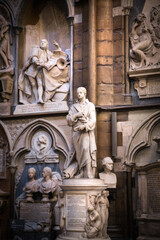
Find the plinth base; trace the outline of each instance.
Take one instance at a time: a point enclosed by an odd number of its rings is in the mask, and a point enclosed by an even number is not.
[[[101,230],[102,221],[99,213],[99,219],[94,221],[94,230],[92,226],[91,226],[94,237],[87,237],[88,233],[86,229],[86,225],[88,224],[88,219],[89,215],[88,210],[91,205],[92,205],[93,201],[96,197],[101,196],[102,191],[106,190],[106,185],[104,185],[103,181],[99,179],[65,179],[61,187],[63,192],[63,196],[60,200],[61,214],[61,218],[60,223],[61,221],[62,234],[57,237],[57,240],[74,240],[83,239],[85,240],[90,239],[101,240],[103,239],[110,240],[110,238],[103,237],[103,234],[101,234]],[[107,211],[108,207],[106,206]],[[96,212],[96,209],[93,210]],[[98,236],[102,235],[102,237]],[[107,233],[107,228],[106,231]]]

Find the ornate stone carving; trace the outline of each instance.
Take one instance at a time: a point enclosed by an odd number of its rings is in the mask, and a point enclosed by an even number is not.
[[[82,177],[90,178],[94,178],[95,174],[96,162],[96,147],[94,131],[95,126],[96,122],[95,107],[93,103],[89,102],[86,98],[86,89],[82,87],[77,88],[77,93],[78,101],[74,104],[72,105],[67,116],[67,121],[69,126],[72,126],[73,130],[73,142],[76,153],[76,159],[78,163],[77,166],[74,162],[68,162],[69,167],[64,170],[64,174],[70,177],[74,177],[73,176],[76,172],[77,174],[76,178],[84,178]],[[72,157],[71,160],[72,161]]]
[[[143,68],[151,68],[156,67],[160,65],[160,61],[159,57],[160,51],[160,30],[159,25],[160,5],[156,7],[152,7],[152,8],[150,12],[150,20],[149,18],[147,19],[144,13],[142,13],[138,14],[134,21],[132,25],[132,29],[130,37],[131,45],[131,50],[130,54],[131,58],[130,65],[130,70],[138,69]]]
[[[155,7],[152,7],[151,11],[150,12],[150,22],[153,28],[153,36],[152,34],[154,45],[158,48],[160,48],[160,21],[159,23],[160,19],[159,21],[160,17],[160,5],[159,5]]]
[[[90,198],[90,204],[88,208],[88,218],[86,223],[85,228],[87,235],[87,237],[92,239],[95,238],[101,238],[110,239],[107,233],[108,221],[108,212],[109,202],[107,196],[108,196],[108,192],[106,191],[102,191],[102,192],[96,195],[91,195]]]
[[[109,157],[107,157],[102,160],[102,165],[104,169],[104,172],[100,173],[99,174],[100,179],[104,181],[104,184],[106,184],[108,188],[116,188],[117,178],[115,174],[111,172],[113,169],[113,162],[111,158]]]
[[[30,56],[24,66],[19,77],[19,91],[20,95],[19,102],[25,104],[38,103],[43,104],[46,102],[58,101],[62,101],[66,99],[69,89],[69,79],[68,70],[69,72],[68,66],[69,62],[68,55],[62,51],[58,43],[55,40],[54,43],[57,49],[53,53],[48,50],[48,42],[46,39],[42,39],[39,47],[34,47]]]
[[[14,70],[12,66],[12,61],[13,61],[11,53],[11,46],[12,42],[11,31],[11,20],[9,12],[4,6],[0,4],[0,100],[1,102],[5,102],[9,101],[10,97],[12,93],[13,87],[13,80]]]
[[[52,140],[50,134],[45,131],[41,131],[41,130],[37,132],[33,135],[31,142],[31,150],[29,154],[26,154],[25,159],[25,163],[31,163],[40,162],[40,163],[44,162],[48,163],[57,162],[59,161],[59,157],[58,156],[54,151],[52,147]]]

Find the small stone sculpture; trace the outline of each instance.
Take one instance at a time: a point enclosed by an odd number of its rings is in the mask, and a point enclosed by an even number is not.
[[[26,200],[27,202],[31,202],[35,201],[33,199],[33,193],[38,191],[38,182],[39,181],[35,180],[35,176],[36,172],[35,168],[31,167],[33,168],[29,168],[28,171],[28,175],[30,179],[30,181],[26,183],[24,188],[23,189],[23,190],[26,194]]]
[[[42,201],[48,201],[49,199],[49,193],[52,193],[53,195],[53,199],[52,199],[53,201],[57,200],[57,196],[56,198],[58,187],[58,178],[55,176],[54,176],[50,167],[45,167],[43,170],[42,174],[43,178],[40,180],[39,181],[39,190],[42,194]]]
[[[88,209],[88,216],[87,221],[85,227],[87,238],[99,238],[110,239],[107,233],[108,221],[108,212],[109,202],[107,197],[108,195],[107,191],[102,191],[102,192],[96,195],[91,195]]]
[[[108,197],[107,191],[102,191],[102,193],[97,196],[96,202],[97,210],[101,218],[101,229],[100,234],[101,236],[106,238],[108,237],[107,230],[108,225],[108,221],[109,213],[108,215],[109,202],[107,197]]]
[[[96,147],[94,131],[96,120],[95,107],[93,103],[89,102],[86,98],[87,91],[84,87],[80,87],[77,89],[77,93],[78,101],[74,104],[72,105],[67,116],[67,121],[69,126],[72,126],[73,130],[73,142],[76,153],[76,159],[78,163],[76,171],[74,171],[73,172],[72,166],[75,167],[75,163],[70,163],[69,166],[71,171],[69,172],[67,168],[63,171],[65,176],[65,171],[67,172],[67,176],[73,177],[73,175],[75,172],[79,173],[74,177],[79,178],[94,178],[95,176],[96,160]]]
[[[40,47],[33,47],[31,55],[28,60],[25,64],[19,77],[19,89],[20,97],[19,101],[24,104],[33,103],[38,103],[43,104],[46,102],[57,101],[63,101],[68,93],[69,84],[68,67],[67,68],[68,62],[68,56],[65,52],[61,51],[58,43],[54,41],[54,44],[57,48],[53,53],[48,50],[48,42],[46,39],[42,39],[40,43]],[[64,99],[56,97],[54,96],[58,93],[64,93]],[[62,85],[66,86],[62,89]],[[62,94],[59,95],[62,96]]]
[[[115,174],[111,172],[113,169],[113,162],[111,158],[109,157],[107,157],[102,160],[102,165],[104,169],[104,172],[100,173],[99,174],[99,178],[103,180],[104,182],[104,184],[106,184],[108,188],[116,188],[117,178]]]
[[[88,217],[87,222],[85,228],[87,235],[88,238],[94,238],[98,237],[101,229],[101,218],[99,214],[95,208],[91,205],[90,205],[88,209]]]

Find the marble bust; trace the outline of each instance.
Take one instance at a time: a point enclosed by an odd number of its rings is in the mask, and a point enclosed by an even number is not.
[[[26,183],[24,188],[23,189],[23,190],[26,194],[26,199],[28,202],[32,202],[34,201],[33,198],[33,193],[38,191],[38,182],[39,181],[35,180],[35,176],[36,172],[35,168],[32,167],[28,169],[28,175],[30,179],[30,181]]]
[[[111,158],[110,157],[106,157],[102,160],[102,164],[104,171],[100,173],[99,174],[99,178],[104,181],[104,184],[106,184],[108,188],[116,188],[117,180],[117,179],[116,175],[112,172],[111,172],[113,169],[113,162]]]
[[[58,182],[57,178],[52,178],[52,169],[49,167],[44,167],[43,172],[42,170],[42,175],[43,177],[41,181],[39,183],[39,190],[42,194],[42,201],[48,201],[49,199],[49,193],[56,193],[56,191],[58,187]]]

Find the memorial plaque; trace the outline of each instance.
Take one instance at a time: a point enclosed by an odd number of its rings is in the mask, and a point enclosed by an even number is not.
[[[52,207],[51,203],[35,203],[21,202],[20,205],[20,219],[22,219],[26,221],[33,222],[38,222],[51,223],[52,212]]]
[[[158,171],[159,172],[155,172],[148,174],[147,178],[148,188],[148,200],[149,212],[151,213],[158,214],[156,213],[160,214],[160,172]]]
[[[56,102],[41,104],[32,104],[20,105],[16,106],[16,108],[14,112],[14,115],[19,114],[35,113],[48,112],[53,112],[57,113],[66,112],[68,111],[68,106],[66,101],[62,101],[60,102]]]
[[[87,212],[86,214],[87,205],[86,207],[87,202],[86,199],[86,195],[79,195],[67,194],[66,198],[67,206],[67,210],[66,208],[67,213],[66,222],[66,228],[67,230],[76,231],[84,231],[84,227],[86,222]]]

